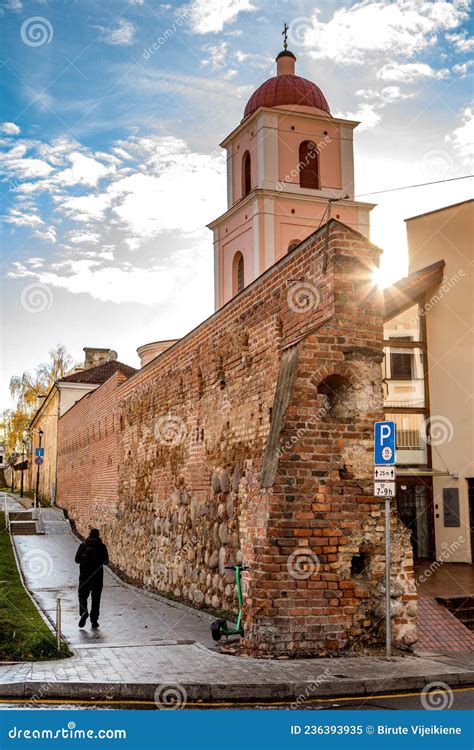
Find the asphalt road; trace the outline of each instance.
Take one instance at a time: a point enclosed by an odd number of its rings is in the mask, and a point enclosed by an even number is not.
[[[313,702],[297,706],[302,710],[415,710],[424,710],[419,692],[384,696],[377,696],[364,698],[342,697]],[[85,701],[78,703],[65,704],[51,702],[31,704],[28,700],[18,704],[14,700],[4,699],[0,704],[0,710],[19,709],[33,710],[37,709],[62,710],[123,710],[132,709],[153,710],[157,707],[152,703],[119,704],[99,704]],[[474,687],[453,689],[452,694],[452,704],[445,707],[446,710],[474,710]],[[203,708],[210,710],[222,708],[229,709],[236,709],[243,708],[251,710],[292,710],[294,704],[236,704],[232,705],[206,704]],[[188,705],[187,710],[200,709],[199,705]]]

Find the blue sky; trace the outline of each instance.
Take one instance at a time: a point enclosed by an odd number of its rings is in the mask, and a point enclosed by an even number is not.
[[[361,120],[356,137],[356,194],[472,173],[472,41],[469,37],[470,3],[465,0],[403,0],[368,2],[287,0],[193,0],[189,3],[160,3],[153,0],[0,0],[0,23],[2,30],[2,111],[0,117],[0,160],[3,279],[2,381],[0,406],[8,405],[8,378],[43,361],[51,347],[61,341],[80,362],[83,346],[109,346],[118,351],[121,360],[137,366],[136,347],[151,340],[181,336],[213,311],[212,239],[205,225],[225,209],[225,166],[219,143],[240,121],[246,101],[257,86],[274,73],[274,58],[280,49],[283,21],[290,22],[290,47],[298,57],[297,72],[320,85],[334,114]],[[468,198],[473,190],[468,179],[416,190],[369,197],[379,206],[373,213],[372,239],[386,251],[383,260],[385,271],[401,276],[406,270],[405,217]]]

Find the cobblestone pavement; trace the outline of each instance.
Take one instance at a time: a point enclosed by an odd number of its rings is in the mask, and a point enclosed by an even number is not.
[[[77,565],[73,562],[78,541],[67,527],[59,528],[60,512],[52,508],[44,513],[47,534],[39,536],[16,536],[14,541],[26,583],[40,606],[51,614],[60,595],[63,606],[63,632],[75,651],[73,658],[58,661],[0,665],[0,696],[60,696],[78,699],[108,697],[152,699],[158,686],[182,685],[188,700],[279,699],[309,698],[319,695],[368,695],[385,691],[418,689],[439,679],[452,686],[474,684],[474,655],[411,657],[387,659],[380,657],[354,657],[296,660],[259,660],[215,653],[209,631],[210,617],[182,605],[177,606],[126,585],[106,571],[100,631],[79,630],[77,626]],[[11,509],[15,509],[16,501],[10,499]]]

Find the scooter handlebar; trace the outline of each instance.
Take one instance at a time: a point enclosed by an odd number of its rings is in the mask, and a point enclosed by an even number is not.
[[[248,566],[239,565],[237,566],[225,566],[225,569],[228,570],[234,570],[238,567],[242,570],[249,570]]]

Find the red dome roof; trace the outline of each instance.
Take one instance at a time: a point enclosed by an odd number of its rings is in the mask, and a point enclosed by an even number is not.
[[[265,81],[251,96],[245,108],[244,119],[253,113],[261,106],[270,107],[285,105],[296,105],[312,107],[325,111],[330,116],[329,106],[321,90],[312,82],[304,78],[294,75],[278,75]]]

